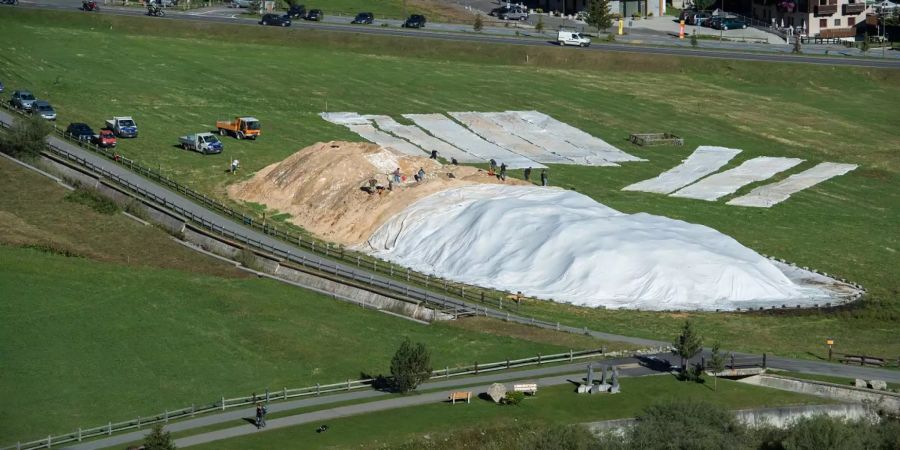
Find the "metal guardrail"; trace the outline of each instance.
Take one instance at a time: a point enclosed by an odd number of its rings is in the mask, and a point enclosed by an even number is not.
[[[198,406],[194,405],[149,416],[139,416],[133,419],[86,429],[79,428],[73,432],[54,436],[50,435],[45,438],[0,448],[0,450],[28,450],[48,448],[54,446],[107,436],[122,432],[141,429],[147,426],[193,417],[200,415],[263,402],[284,401],[295,398],[341,392],[373,387],[374,378],[359,380],[349,380],[345,382],[289,389],[284,387],[281,391],[270,392],[267,388],[264,394],[230,398],[222,397],[216,401]],[[603,348],[594,350],[578,351],[549,355],[538,355],[534,357],[503,361],[457,368],[448,368],[433,371],[430,379],[434,380],[530,366],[562,362],[570,362],[606,354]]]

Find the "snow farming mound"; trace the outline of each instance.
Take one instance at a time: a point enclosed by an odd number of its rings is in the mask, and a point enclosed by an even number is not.
[[[470,284],[490,287],[579,305],[656,310],[728,310],[776,306],[821,303],[833,295],[821,287],[797,284],[772,262],[715,229],[649,214],[623,214],[576,192],[528,186],[476,185],[449,189],[423,198],[386,222],[368,240],[362,250],[422,272]]]

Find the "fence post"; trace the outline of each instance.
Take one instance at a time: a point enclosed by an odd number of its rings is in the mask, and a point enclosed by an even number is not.
[[[377,260],[373,260],[373,268],[374,272],[378,273],[377,272]]]
[[[477,361],[475,361],[474,366],[474,372],[476,376],[478,373],[478,365]]]
[[[195,404],[192,403],[191,414],[192,418],[195,414]]]
[[[765,369],[767,368],[767,357],[766,353],[763,353],[762,364],[762,368]]]
[[[506,313],[506,319],[504,319],[508,322],[509,322],[510,316],[509,312]]]
[[[499,297],[499,309],[503,309],[503,301],[502,297]],[[482,302],[483,300],[483,292],[482,294]]]
[[[409,281],[410,281],[410,272],[409,268],[407,268],[406,273],[406,280]]]
[[[286,387],[283,387],[283,399],[287,399]]]
[[[78,442],[81,442],[82,440],[82,429],[80,426],[78,429],[78,433],[77,438]]]
[[[351,390],[350,385],[351,381],[349,378],[347,381],[347,389],[348,391]]]
[[[314,253],[315,253],[315,241],[313,240],[311,240],[311,252]]]
[[[509,369],[510,367],[510,361],[508,358],[506,361],[506,369]]]
[[[556,324],[556,331],[560,331],[560,324],[558,321]]]
[[[538,361],[538,365],[541,365],[542,361],[542,356],[539,352],[537,356]]]
[[[357,267],[360,267],[360,257],[358,254],[357,259]]]
[[[221,404],[221,408],[224,412],[225,408],[225,398],[226,397],[222,396]]]
[[[390,265],[389,268],[389,274],[392,278],[393,276],[393,265]]]
[[[320,383],[317,383],[316,386],[316,396],[319,396],[320,394]]]
[[[573,351],[571,348],[569,351],[569,362],[572,362],[573,360]]]
[[[429,285],[429,283],[430,275],[426,274],[425,287],[428,287]]]
[[[52,435],[48,435],[47,442],[47,446],[49,449],[52,445]]]
[[[137,424],[138,429],[140,429],[141,425],[141,417],[139,416],[138,415]]]
[[[108,424],[108,435],[111,435],[112,433],[112,431],[111,420]]]
[[[164,412],[164,422],[167,423],[168,423],[168,413],[167,408]]]
[[[325,255],[326,257],[329,256],[329,252],[330,244],[326,243],[325,246]]]
[[[445,378],[449,378],[449,367],[447,366],[445,366]]]

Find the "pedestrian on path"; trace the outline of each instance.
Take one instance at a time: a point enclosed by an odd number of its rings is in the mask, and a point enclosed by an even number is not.
[[[266,426],[266,422],[267,408],[265,404],[264,403],[261,407],[261,427],[265,428]]]
[[[499,178],[501,181],[505,181],[506,177],[507,167],[505,163],[501,163],[500,169]]]
[[[540,174],[541,180],[541,186],[548,186],[549,184],[549,180],[546,169],[542,169],[541,176]]]
[[[238,168],[240,163],[239,160],[235,159],[234,159],[231,164],[230,170],[231,174],[235,174]]]
[[[255,424],[257,428],[257,429],[261,428],[263,419],[262,406],[261,404],[257,403],[256,407]]]
[[[530,181],[530,176],[533,168],[529,167],[524,170],[524,180],[526,181]]]

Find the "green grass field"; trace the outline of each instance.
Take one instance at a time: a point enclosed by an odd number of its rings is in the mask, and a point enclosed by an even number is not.
[[[61,124],[84,120],[97,127],[109,116],[132,114],[141,126],[141,139],[123,142],[119,151],[223,200],[225,186],[314,142],[358,137],[317,117],[322,110],[391,114],[473,110],[538,109],[650,160],[617,168],[552,167],[550,183],[577,190],[621,211],[654,213],[715,227],[754,249],[864,284],[871,293],[861,307],[850,311],[777,315],[652,313],[597,310],[544,303],[525,305],[522,312],[599,330],[671,340],[683,318],[693,317],[708,341],[719,340],[728,348],[813,358],[823,355],[825,337],[836,338],[836,351],[891,356],[900,353],[897,258],[900,145],[894,118],[900,94],[900,72],[807,65],[753,63],[579,51],[572,49],[515,47],[401,39],[243,26],[228,26],[10,9],[0,19],[0,76],[9,90],[25,86],[57,106]],[[619,191],[624,186],[673,167],[699,144],[724,145],[745,150],[731,165],[756,156],[798,156],[807,160],[798,171],[824,160],[860,164],[860,169],[799,194],[770,210],[746,209],[714,203]],[[206,157],[174,148],[178,135],[210,129],[216,119],[251,113],[262,119],[264,136],[257,142],[227,141],[224,155]],[[687,138],[685,148],[639,149],[624,141],[630,132],[670,131]],[[246,170],[236,178],[224,173],[230,158],[239,158]]]
[[[0,397],[5,407],[0,413],[1,444],[128,419],[188,405],[208,403],[223,395],[231,397],[285,387],[299,387],[358,378],[361,374],[387,373],[391,355],[404,335],[426,343],[432,349],[434,367],[465,365],[608,345],[610,349],[622,348],[619,344],[599,342],[590,338],[479,319],[476,327],[463,321],[426,326],[354,306],[284,284],[252,278],[232,266],[186,249],[156,227],[144,226],[120,214],[101,214],[85,205],[67,199],[68,192],[50,180],[0,158],[0,191],[17,194],[0,196],[0,372]]]
[[[326,433],[315,433],[319,423],[298,426],[197,446],[198,449],[237,450],[292,448],[302,444],[302,448],[381,448],[406,442],[420,436],[438,434],[465,429],[488,429],[496,427],[535,424],[569,424],[632,417],[649,404],[665,399],[702,399],[733,409],[828,403],[825,399],[779,391],[723,380],[718,382],[718,392],[713,392],[711,384],[682,383],[669,376],[653,376],[638,378],[622,378],[622,394],[603,396],[576,395],[571,385],[548,387],[540,390],[536,397],[527,399],[518,406],[500,406],[488,401],[478,399],[467,405],[451,405],[445,403],[398,409],[328,421],[329,429]]]

